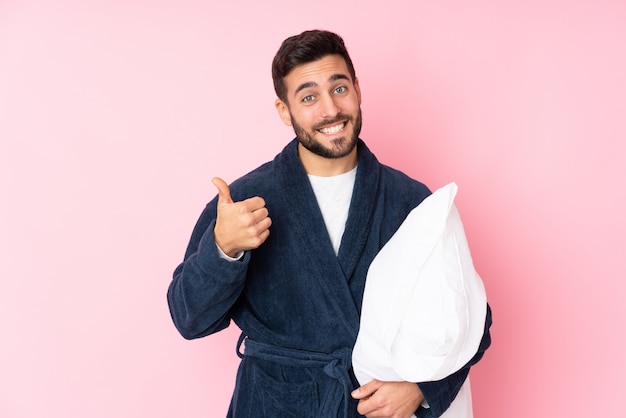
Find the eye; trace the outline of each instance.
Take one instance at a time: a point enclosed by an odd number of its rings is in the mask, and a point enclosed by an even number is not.
[[[345,92],[347,91],[347,87],[343,86],[339,86],[333,91],[337,94],[340,94]]]
[[[307,103],[312,102],[314,100],[314,96],[312,95],[308,95],[302,98],[302,102]]]

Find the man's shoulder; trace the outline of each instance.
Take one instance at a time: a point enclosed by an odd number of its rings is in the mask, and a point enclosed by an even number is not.
[[[427,197],[431,194],[430,189],[423,183],[411,177],[398,169],[385,165],[381,165],[380,172],[380,190],[382,194],[388,214],[395,214],[402,218],[423,201]]]
[[[294,159],[292,154],[294,154],[292,143],[290,143],[271,160],[264,163],[235,180],[230,186],[234,199],[236,194],[242,199],[248,197],[258,195],[260,192],[275,188],[276,182],[280,180],[282,174],[278,170],[284,170],[287,162]]]
[[[431,193],[429,188],[422,182],[411,177],[402,171],[387,165],[381,164],[381,178],[387,188],[396,189],[401,191],[418,193],[427,195]]]
[[[371,170],[376,166],[381,177],[381,180],[385,186],[393,189],[397,189],[405,191],[430,194],[430,191],[426,185],[419,181],[411,177],[404,172],[396,168],[390,166],[379,161],[363,140],[359,140],[359,148],[361,156],[360,162],[365,163]]]

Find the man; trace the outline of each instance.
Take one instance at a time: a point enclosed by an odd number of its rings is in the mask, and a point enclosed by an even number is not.
[[[205,208],[194,230],[182,264],[177,267],[167,295],[174,324],[185,338],[199,338],[224,329],[233,321],[243,330],[238,349],[245,345],[228,417],[382,417],[439,416],[445,411],[464,382],[471,366],[477,362],[490,343],[488,313],[483,340],[475,357],[463,369],[438,382],[382,382],[375,380],[359,388],[351,368],[351,351],[357,335],[366,274],[371,261],[398,228],[409,212],[431,193],[426,186],[389,167],[381,165],[359,137],[361,126],[361,92],[354,68],[341,37],[327,31],[307,31],[285,40],[274,58],[272,72],[277,98],[275,105],[282,122],[293,127],[297,137],[272,160],[229,185],[217,177],[213,181],[219,193]]]

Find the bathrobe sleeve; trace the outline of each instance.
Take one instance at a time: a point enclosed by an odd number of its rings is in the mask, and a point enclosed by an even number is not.
[[[175,269],[168,291],[167,297],[171,315],[175,326],[184,338],[189,339],[199,338],[219,331],[227,327],[231,321],[229,311],[243,290],[250,255],[246,253],[240,261],[232,262],[220,257],[213,235],[216,215],[216,198],[207,205],[194,228],[183,262]]]

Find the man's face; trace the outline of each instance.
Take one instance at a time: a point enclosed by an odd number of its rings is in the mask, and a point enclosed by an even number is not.
[[[348,155],[354,150],[361,128],[361,112],[360,108],[361,98],[358,80],[352,81],[344,59],[338,55],[329,55],[319,60],[295,67],[284,79],[287,90],[287,100],[284,102],[278,98],[276,105],[283,122],[292,126],[302,146],[313,154],[326,158],[340,158]]]

